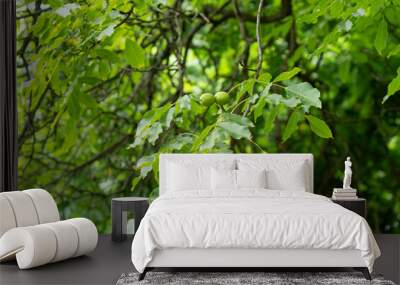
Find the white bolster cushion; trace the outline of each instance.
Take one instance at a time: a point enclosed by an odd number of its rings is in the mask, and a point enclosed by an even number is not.
[[[30,190],[5,192],[0,193],[0,237],[8,230],[15,227],[23,227],[59,221],[59,214],[56,203],[50,194],[46,191],[42,189],[28,189]]]
[[[11,229],[16,227],[16,221],[12,207],[9,201],[6,197],[0,195],[0,237],[6,232]]]
[[[0,261],[8,260],[16,257],[17,262],[20,269],[26,269],[36,267],[47,263],[54,262],[85,254],[95,249],[98,239],[96,226],[89,220],[82,217],[63,221],[26,227],[20,227],[9,230],[0,238]]]
[[[12,210],[17,227],[23,227],[35,225],[39,223],[37,213],[34,205],[32,200],[29,195],[26,194],[22,191],[12,191],[6,192],[1,193],[1,196],[7,199],[12,209]]]
[[[56,252],[57,244],[53,232],[48,228],[41,225],[37,225],[33,226],[13,228],[5,233],[0,240],[0,261],[14,259],[15,256],[20,269],[26,269],[42,265],[51,262]]]
[[[42,189],[30,189],[28,190],[24,190],[23,193],[28,194],[32,200],[34,204],[37,215],[39,220],[39,224],[55,222],[60,220],[59,213],[55,202],[50,193]]]
[[[77,251],[78,247],[78,241],[79,239],[77,230],[72,229],[70,224],[64,221],[60,221],[62,222],[57,222],[53,223],[43,224],[43,226],[48,228],[52,231],[52,235],[55,235],[55,239],[57,244],[55,255],[51,261],[51,262],[55,262],[73,257]]]
[[[85,218],[75,218],[73,219],[66,220],[63,222],[70,223],[77,230],[79,239],[78,243],[78,247],[74,257],[82,255],[92,251],[96,248],[98,240],[98,234],[97,229],[93,222]]]

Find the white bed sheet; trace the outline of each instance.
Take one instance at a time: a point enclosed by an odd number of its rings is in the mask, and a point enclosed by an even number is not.
[[[374,261],[381,254],[367,222],[360,216],[332,202],[326,197],[305,192],[256,189],[249,189],[237,191],[221,191],[213,193],[194,191],[175,192],[167,193],[156,199],[151,205],[140,225],[132,243],[132,261],[136,269],[141,273],[152,259],[155,249],[178,248],[253,248],[292,249],[358,249],[371,273]]]

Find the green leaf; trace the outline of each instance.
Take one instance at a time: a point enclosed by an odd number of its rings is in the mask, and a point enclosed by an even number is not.
[[[129,39],[126,40],[125,53],[126,61],[133,67],[142,67],[144,66],[145,54],[144,50],[142,48],[138,43],[134,42]]]
[[[172,136],[169,140],[161,146],[161,147],[162,152],[171,152],[175,150],[180,150],[186,145],[192,144],[193,142],[193,136],[186,133],[183,133],[176,136]]]
[[[203,143],[205,139],[208,135],[211,130],[216,126],[214,124],[209,126],[204,129],[203,130],[197,137],[193,144],[191,151],[193,152],[197,150],[198,150],[199,146]]]
[[[313,87],[312,85],[307,82],[301,82],[303,83],[299,83],[288,86],[286,89],[288,96],[293,96],[297,98],[304,104],[304,108],[306,112],[308,112],[310,107],[313,106],[319,108],[321,108],[320,94],[319,90]]]
[[[379,24],[374,43],[375,47],[379,53],[380,55],[383,52],[387,45],[388,33],[386,20],[383,18]]]
[[[339,64],[338,69],[338,74],[340,79],[343,83],[347,83],[350,79],[351,78],[350,74],[351,68],[351,61],[349,60],[347,60]]]
[[[254,79],[248,79],[244,81],[240,84],[241,87],[238,93],[237,94],[236,98],[236,102],[240,101],[240,100],[246,92],[250,94],[251,96],[253,93],[253,92],[255,81]]]
[[[103,79],[106,79],[110,73],[110,66],[108,62],[106,61],[100,61],[98,64],[98,70],[99,76],[100,74]]]
[[[256,122],[257,120],[262,114],[264,110],[263,110],[266,104],[267,100],[267,96],[269,93],[271,85],[272,86],[271,82],[269,85],[268,83],[261,93],[260,99],[257,102],[254,106],[253,108],[254,112],[254,121]]]
[[[269,73],[263,73],[259,76],[258,80],[263,82],[265,83],[269,83],[272,77],[273,76]]]
[[[112,24],[108,26],[105,29],[100,32],[96,38],[98,41],[102,41],[105,38],[111,36],[114,32],[114,31],[116,24]]]
[[[76,144],[79,137],[79,129],[77,125],[77,121],[72,117],[69,117],[64,127],[63,128],[63,132],[64,140],[62,145],[58,147],[58,149],[52,154],[56,156],[61,155],[67,153],[70,149],[72,147]]]
[[[333,138],[332,132],[331,131],[328,125],[322,120],[318,118],[311,115],[307,115],[305,116],[310,125],[311,130],[316,134],[321,137],[324,138]]]
[[[38,17],[36,22],[32,29],[33,35],[37,36],[41,35],[40,34],[44,29],[48,28],[48,24],[47,26],[48,20],[47,15],[43,13]]]
[[[333,1],[331,5],[331,10],[330,10],[332,17],[337,18],[339,18],[341,15],[343,10],[344,4],[342,1],[343,0],[333,0]]]
[[[235,114],[227,113],[222,113],[220,119],[223,122],[230,122],[238,124],[244,126],[250,127],[254,127],[254,124],[246,117]]]
[[[192,106],[191,99],[188,95],[185,95],[181,97],[177,100],[177,107],[179,111],[182,110],[191,110]]]
[[[148,142],[153,145],[154,145],[155,141],[157,140],[159,136],[162,132],[163,131],[161,123],[157,122],[151,126],[148,131],[149,135],[148,136]]]
[[[80,78],[80,82],[84,84],[88,84],[93,85],[101,81],[101,79],[93,76],[84,76]]]
[[[80,114],[80,106],[78,93],[71,93],[69,96],[67,104],[67,110],[70,116],[75,120],[76,120],[79,118]]]
[[[156,111],[156,109],[152,109],[152,110],[147,111],[143,116],[139,123],[138,124],[136,131],[136,136],[139,134],[144,132],[144,130],[150,127],[152,123],[152,119]]]
[[[139,177],[134,177],[131,182],[131,192],[133,192],[138,184],[141,180],[142,179],[139,175]]]
[[[149,123],[152,124],[159,120],[166,112],[170,110],[171,105],[172,104],[168,103],[167,104],[163,106],[152,110],[147,113],[152,114],[149,116],[144,116],[145,120],[148,120],[148,117],[150,117]]]
[[[299,22],[313,23],[317,23],[319,17],[326,14],[328,9],[332,4],[333,0],[319,0],[321,1],[316,1],[309,13],[305,13],[299,17]]]
[[[294,111],[293,111],[290,117],[283,133],[282,140],[284,143],[298,128],[298,122],[303,119],[303,115],[300,111],[296,110]]]
[[[75,3],[68,3],[54,11],[56,12],[55,13],[63,17],[66,17],[70,15],[72,10],[79,9],[80,7],[80,5]]]
[[[219,128],[215,128],[206,138],[199,148],[200,151],[204,151],[211,150],[216,147],[217,142],[219,142],[223,141],[222,135],[221,137],[220,134],[225,132]]]
[[[79,97],[81,102],[89,108],[90,108],[94,109],[98,107],[97,101],[91,95],[86,92],[82,92]]]
[[[168,103],[167,104],[161,107],[154,109],[155,112],[152,118],[151,119],[151,123],[153,123],[159,120],[166,112],[170,110],[171,105],[172,104]]]
[[[262,114],[264,110],[264,108],[266,104],[266,100],[265,96],[261,96],[261,97],[255,105],[254,108],[254,121],[256,122],[257,120]]]
[[[52,123],[50,127],[52,129],[56,128],[55,127],[58,123],[65,111],[67,107],[67,104],[63,104],[56,116]]]
[[[230,136],[231,136],[235,139],[239,139],[244,138],[250,139],[251,138],[251,134],[247,126],[241,125],[237,123],[233,122],[220,122],[218,125],[218,126],[228,132]]]
[[[280,74],[272,81],[273,83],[276,82],[287,80],[291,78],[301,71],[301,69],[297,67],[294,67],[292,70],[284,72]]]
[[[139,145],[140,145],[147,139],[151,136],[151,141],[155,140],[154,139],[152,135],[152,131],[160,132],[158,126],[153,130],[150,129],[154,123],[155,123],[160,120],[160,118],[164,116],[165,113],[169,111],[171,107],[171,103],[169,103],[163,106],[149,111],[144,114],[143,117],[139,123],[136,130],[135,139],[134,143],[129,146],[129,148],[133,148]],[[156,135],[158,139],[159,132],[157,135]]]
[[[169,128],[172,121],[174,117],[175,112],[175,108],[173,107],[172,107],[161,117],[160,121],[161,121],[163,126],[167,128]]]
[[[157,153],[156,152],[155,157],[153,161],[152,168],[153,172],[153,176],[156,182],[159,183],[159,153]]]
[[[303,57],[304,57],[307,52],[304,46],[299,46],[294,53],[288,60],[288,67],[293,67],[298,60]]]
[[[274,105],[278,105],[282,103],[282,100],[284,100],[283,96],[279,94],[273,93],[269,95],[267,99],[267,102],[269,102]]]
[[[297,105],[301,103],[299,99],[292,97],[288,99],[282,99],[281,102],[282,103],[289,108],[293,108],[292,109],[296,107]]]
[[[143,156],[137,161],[136,168],[139,169],[140,169],[140,177],[144,179],[153,168],[153,163],[156,155],[152,154],[147,156]]]
[[[192,98],[191,97],[190,102],[191,107],[190,108],[192,113],[193,111],[193,114],[202,114],[207,108],[202,105],[200,105],[197,101]]]
[[[243,87],[245,90],[247,92],[251,95],[253,95],[253,93],[255,81],[254,79],[249,79],[243,82]]]
[[[274,124],[274,122],[276,118],[282,107],[282,105],[277,105],[267,112],[265,116],[265,131],[268,133],[272,131]]]
[[[95,53],[98,57],[102,59],[106,59],[114,63],[118,63],[119,59],[118,55],[114,52],[110,50],[106,49],[97,49],[96,48]]]
[[[396,46],[392,49],[388,55],[388,57],[396,56],[400,55],[400,45],[398,45]]]
[[[268,84],[267,84],[261,93],[261,96],[265,96],[269,95],[270,89],[272,85],[272,83]]]
[[[321,53],[328,50],[332,44],[337,43],[338,40],[341,34],[339,28],[337,27],[335,27],[329,34],[325,36],[322,42],[318,47],[313,53],[314,56],[320,56]]]
[[[383,99],[382,103],[386,102],[387,99],[393,95],[398,91],[400,90],[400,68],[398,68],[397,72],[397,76],[389,83],[387,93],[385,97]]]

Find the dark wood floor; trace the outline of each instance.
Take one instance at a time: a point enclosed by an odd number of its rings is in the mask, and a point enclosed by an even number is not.
[[[4,263],[0,265],[0,285],[25,284],[115,284],[121,274],[125,272],[130,272],[135,271],[130,259],[130,252],[131,240],[119,243],[111,242],[110,236],[100,236],[97,248],[94,252],[88,255],[28,270],[19,270],[15,262]],[[375,235],[381,250],[383,256],[376,261],[375,266],[375,272],[383,274],[385,278],[393,281],[396,283],[400,283],[400,235]]]
[[[96,250],[87,256],[83,256],[27,270],[19,270],[15,262],[9,262],[0,265],[0,285],[23,284],[102,284],[115,284],[122,273],[135,271],[130,258],[131,244],[129,240],[119,243],[112,242],[110,236],[99,236],[99,241]]]
[[[391,280],[397,284],[400,284],[400,235],[388,235],[376,234],[375,237],[381,251],[381,257],[376,260],[374,267],[374,271],[383,275],[386,279]]]

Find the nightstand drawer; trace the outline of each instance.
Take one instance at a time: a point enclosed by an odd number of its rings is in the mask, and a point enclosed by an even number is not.
[[[358,199],[350,200],[340,200],[332,199],[333,202],[338,204],[345,208],[354,212],[365,218],[366,218],[367,213],[366,206],[366,200],[362,198],[356,198]]]

